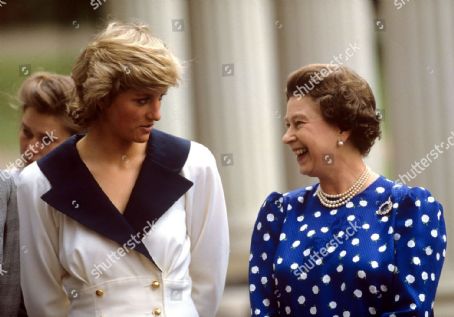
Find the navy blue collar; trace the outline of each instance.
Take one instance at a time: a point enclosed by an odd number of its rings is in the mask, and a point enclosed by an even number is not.
[[[190,189],[193,183],[179,174],[188,157],[190,146],[190,141],[170,135],[153,128],[147,147],[147,153],[124,213],[120,213],[102,190],[80,157],[76,147],[77,141],[81,139],[83,135],[74,135],[37,162],[41,170],[51,184],[51,189],[41,197],[46,203],[85,226],[110,239],[122,245],[131,239],[131,235],[142,233],[147,223],[154,223],[183,195]],[[135,250],[141,253],[155,263],[145,246],[141,243],[136,246]]]

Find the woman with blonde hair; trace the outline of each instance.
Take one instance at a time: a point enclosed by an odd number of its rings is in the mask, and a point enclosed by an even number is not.
[[[145,25],[115,23],[110,24],[89,44],[76,61],[72,74],[76,87],[76,97],[71,107],[71,114],[78,125],[86,129],[86,134],[73,136],[44,158],[32,164],[23,171],[18,189],[18,200],[22,242],[29,250],[21,259],[22,284],[26,306],[30,316],[129,316],[215,316],[223,290],[227,266],[229,245],[226,211],[222,187],[214,158],[208,149],[200,144],[170,135],[154,128],[154,123],[160,119],[161,100],[168,88],[177,84],[180,76],[178,62],[161,41],[151,35],[149,30]]]

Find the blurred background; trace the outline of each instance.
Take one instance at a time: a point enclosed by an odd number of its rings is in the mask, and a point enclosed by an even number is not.
[[[368,80],[374,92],[383,120],[383,138],[376,144],[366,161],[372,168],[393,180],[399,179],[410,185],[427,187],[444,206],[448,233],[448,251],[435,306],[436,317],[454,316],[454,239],[454,196],[450,192],[454,187],[454,51],[454,0],[381,0],[133,0],[72,1],[68,0],[0,0],[0,169],[19,157],[18,134],[20,112],[16,93],[22,81],[32,73],[41,70],[69,74],[75,58],[95,33],[111,20],[140,21],[150,25],[155,35],[163,40],[184,65],[184,77],[180,87],[171,90],[163,101],[163,118],[158,125],[162,130],[206,144],[215,155],[224,185],[228,207],[231,238],[231,255],[226,291],[218,316],[249,316],[247,273],[250,236],[258,209],[268,193],[275,190],[283,192],[312,183],[315,180],[299,175],[294,157],[281,142],[285,109],[284,86],[289,72],[309,63],[342,63],[351,67]],[[438,147],[440,156],[421,168],[421,160]]]

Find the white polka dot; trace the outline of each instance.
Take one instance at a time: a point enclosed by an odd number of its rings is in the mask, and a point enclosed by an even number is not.
[[[360,206],[365,207],[366,207],[368,203],[367,202],[366,200],[362,200],[359,202]]]
[[[369,288],[370,293],[372,294],[376,294],[378,290],[377,290],[376,286],[372,285],[370,285]]]
[[[355,205],[351,202],[349,202],[346,204],[346,208],[353,208],[354,206]]]
[[[395,233],[393,237],[395,241],[396,241],[400,240],[401,236],[399,233]]]
[[[422,206],[421,205],[421,201],[420,200],[416,200],[415,202],[415,206],[418,207]]]
[[[358,245],[359,243],[359,239],[358,238],[354,238],[351,243],[353,245]]]
[[[302,204],[304,201],[304,197],[300,196],[297,198],[298,202]]]
[[[424,271],[421,273],[421,277],[423,280],[427,280],[428,278],[428,273]]]
[[[344,311],[342,316],[345,317],[350,317],[350,312],[348,311]]]
[[[374,269],[379,267],[379,265],[377,261],[371,261],[370,263],[372,268],[374,268]]]
[[[306,224],[305,224],[300,227],[300,231],[303,231],[307,229],[308,225]]]
[[[394,203],[393,206],[394,209],[397,209],[399,207],[399,203]]]
[[[329,228],[327,227],[323,227],[319,230],[323,233],[327,233],[329,230]]]
[[[411,309],[414,310],[415,310],[417,306],[416,305],[415,303],[411,303],[410,306]]]
[[[254,311],[255,315],[260,315],[260,311],[261,313],[260,309],[255,309]]]
[[[331,280],[329,275],[324,275],[322,279],[323,283],[328,284],[330,281]]]
[[[423,302],[425,301],[425,294],[419,294],[419,296],[418,296],[420,301]]]
[[[431,280],[434,281],[435,281],[435,274],[433,273],[431,273]]]
[[[411,219],[407,219],[405,222],[405,227],[409,227],[412,226],[413,222],[413,220]]]
[[[433,251],[434,250],[430,247],[432,246],[428,246],[425,248],[425,252],[427,256],[428,256],[432,255]]]
[[[338,271],[336,272],[340,272],[339,273],[343,271],[343,265],[339,264],[341,265],[338,265],[336,269]]]
[[[286,305],[285,310],[285,311],[288,316],[291,312],[291,308],[287,306]]]
[[[388,270],[391,272],[395,272],[395,266],[393,264],[389,264],[388,266]]]
[[[270,235],[267,233],[266,232],[263,236],[263,240],[265,241],[269,241],[270,239]]]
[[[307,233],[307,237],[311,237],[315,234],[315,230],[311,230]]]
[[[387,292],[388,289],[386,285],[380,285],[380,288],[382,292]]]
[[[365,271],[361,270],[360,269],[357,273],[358,277],[362,279],[366,278],[366,274]]]
[[[376,190],[376,192],[380,194],[384,192],[386,190],[382,187],[377,187]]]
[[[267,215],[267,219],[269,222],[273,222],[275,219],[274,215],[270,213]]]
[[[268,280],[269,279],[265,276],[264,275],[261,279],[261,283],[264,285],[267,284]]]
[[[330,211],[330,215],[334,216],[335,215],[337,214],[337,209],[334,209]]]
[[[250,290],[250,292],[254,292],[256,290],[256,286],[254,284],[250,284],[249,288]]]
[[[433,203],[435,201],[434,197],[430,196],[429,196],[427,200],[429,203]]]
[[[331,301],[329,304],[329,306],[331,309],[335,309],[337,307],[337,303],[335,301]]]
[[[321,212],[320,211],[316,211],[314,214],[314,218],[315,217],[317,218],[321,216]]]
[[[347,218],[348,221],[352,221],[355,220],[356,217],[353,215],[349,215]]]
[[[385,243],[384,245],[383,245],[378,248],[379,252],[383,252],[386,251],[387,247]]]
[[[395,296],[394,301],[397,302],[400,300],[400,295],[398,294],[396,295]]]
[[[373,241],[377,241],[379,238],[380,237],[379,234],[375,233],[371,235],[371,240]]]
[[[394,230],[392,226],[390,226],[388,230],[388,234],[393,234]]]
[[[359,255],[355,255],[352,260],[354,263],[357,263],[360,259]]]
[[[341,291],[344,291],[346,289],[346,285],[347,284],[343,283],[341,285]]]
[[[279,257],[277,260],[277,264],[282,264],[283,260],[283,258]]]
[[[289,286],[287,285],[285,289],[286,292],[289,293],[292,291],[292,290],[291,286]]]
[[[381,217],[380,221],[383,222],[388,222],[389,218],[386,216],[382,216],[384,217]]]
[[[317,308],[314,306],[313,305],[310,309],[310,313],[313,315],[315,315],[317,312]]]
[[[410,284],[411,284],[415,281],[415,277],[413,275],[409,274],[406,276],[406,281]]]
[[[329,252],[327,253],[331,253],[334,252],[336,248],[333,246],[329,246],[327,250]]]
[[[262,226],[261,222],[258,222],[256,227],[258,232],[259,231],[260,231]]]
[[[322,263],[322,258],[319,258],[315,261],[316,265],[321,265]]]
[[[420,261],[419,257],[413,257],[412,259],[412,263],[415,265],[421,265],[421,261]]]
[[[438,236],[438,231],[436,229],[432,229],[434,230],[431,230],[431,236],[435,238]]]
[[[270,300],[267,298],[262,301],[262,302],[265,307],[269,307],[270,303]]]
[[[367,223],[363,224],[362,227],[363,229],[368,230],[370,227],[371,226]]]
[[[413,238],[411,241],[410,239],[407,243],[407,246],[410,248],[414,248],[416,244],[415,245],[415,241]]]
[[[292,206],[289,204],[287,207],[287,211],[288,211],[292,210]]]
[[[431,218],[427,215],[425,214],[421,216],[421,219],[424,224],[428,223],[430,219]]]
[[[317,285],[313,285],[315,286],[312,286],[312,293],[316,294],[317,295],[320,289],[319,289]]]
[[[292,247],[295,248],[299,246],[300,245],[300,241],[298,240],[297,240],[292,243]]]
[[[306,248],[303,252],[303,255],[307,257],[308,255],[309,257],[311,249],[309,247],[307,250]]]
[[[301,272],[301,273],[298,279],[301,280],[306,280],[307,276],[307,273],[305,272]]]
[[[300,266],[296,263],[292,263],[290,267],[292,270],[295,270]]]
[[[376,315],[376,309],[373,307],[369,307],[369,313],[372,315]]]
[[[251,273],[253,274],[257,274],[259,271],[259,270],[258,266],[253,266],[251,269]]]
[[[304,216],[303,215],[298,217],[297,216],[297,220],[298,222],[302,222],[304,220]]]
[[[344,258],[347,253],[345,250],[342,250],[339,255],[342,259],[343,256]]]
[[[305,297],[303,296],[299,296],[298,299],[298,303],[302,305],[302,303],[303,305],[305,301]]]

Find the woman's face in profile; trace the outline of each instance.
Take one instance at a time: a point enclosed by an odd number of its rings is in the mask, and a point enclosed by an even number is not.
[[[322,116],[319,105],[311,98],[306,96],[304,97],[291,97],[287,103],[287,111],[285,121],[287,129],[282,139],[284,143],[288,145],[296,156],[297,163],[302,174],[314,177],[321,175],[321,172],[332,164],[333,154],[336,150],[336,144],[339,133],[339,129],[327,123]]]
[[[62,119],[55,115],[39,113],[34,107],[27,107],[24,112],[22,118],[19,136],[20,150],[22,158],[27,162],[27,165],[39,159],[49,152],[69,137],[70,137],[70,133],[65,128],[62,122]]]
[[[140,143],[147,142],[154,123],[155,121],[159,121],[161,117],[161,100],[166,91],[165,89],[157,89],[140,91],[131,89],[120,93],[115,97],[110,106],[106,107],[103,111],[100,117],[101,121],[94,124],[100,124],[112,134],[122,140],[128,142],[136,142]]]

